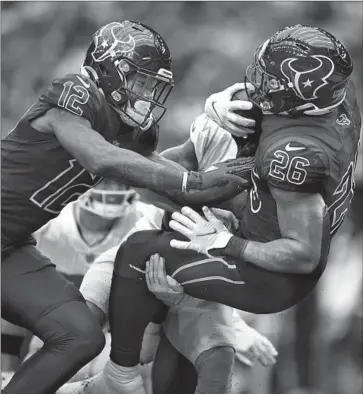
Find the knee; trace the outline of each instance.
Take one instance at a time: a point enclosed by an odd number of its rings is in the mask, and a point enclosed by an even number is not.
[[[63,305],[46,315],[41,323],[40,328],[42,330],[41,335],[37,334],[44,341],[46,349],[56,352],[64,352],[72,354],[72,358],[88,361],[97,356],[102,350],[105,345],[105,338],[99,323],[91,313],[85,303],[78,301],[74,301]]]
[[[106,342],[105,337],[100,326],[98,324],[94,324],[86,327],[76,328],[71,331],[71,335],[73,338],[72,345],[73,351],[81,355],[85,358],[91,360],[100,354],[104,347]]]

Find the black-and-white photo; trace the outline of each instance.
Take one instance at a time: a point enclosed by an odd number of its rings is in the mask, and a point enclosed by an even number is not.
[[[1,385],[3,394],[361,394],[363,389],[362,232],[363,177],[361,148],[363,95],[363,2],[357,1],[2,1],[1,6]]]

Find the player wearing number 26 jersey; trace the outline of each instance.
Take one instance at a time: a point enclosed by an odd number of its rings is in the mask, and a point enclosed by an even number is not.
[[[262,127],[252,179],[254,184],[243,212],[238,232],[230,232],[221,220],[205,207],[202,215],[188,207],[173,213],[169,225],[175,232],[146,231],[133,234],[120,248],[116,257],[110,304],[128,322],[127,326],[111,328],[117,338],[117,346],[111,348],[111,359],[123,367],[138,363],[142,335],[148,322],[156,318],[163,307],[139,286],[144,277],[140,274],[151,255],[157,254],[165,258],[165,271],[182,285],[186,293],[197,298],[214,301],[253,313],[275,313],[293,306],[313,290],[325,267],[331,239],[341,223],[350,204],[354,186],[353,175],[361,128],[361,118],[350,76],[353,68],[349,55],[343,44],[329,33],[319,28],[297,25],[280,30],[257,49],[254,62],[246,69],[249,99],[263,111]],[[126,302],[131,297],[142,315],[142,319],[135,317]],[[215,111],[224,105],[214,105]],[[225,100],[226,95],[221,94],[220,99]]]
[[[298,193],[317,193],[321,194],[327,207],[330,221],[329,238],[335,234],[341,224],[353,198],[354,190],[354,171],[357,159],[361,125],[361,117],[353,85],[349,84],[345,101],[332,112],[323,116],[290,118],[285,116],[266,115],[263,121],[263,131],[256,154],[256,163],[252,173],[253,186],[250,191],[247,206],[240,224],[241,236],[250,240],[261,241],[265,242],[280,238],[281,234],[277,219],[275,202],[271,197],[270,186]]]
[[[55,271],[54,264],[36,249],[31,234],[57,215],[65,205],[97,184],[103,177],[111,179],[132,187],[144,188],[166,195],[170,192],[181,204],[200,199],[206,202],[236,194],[248,182],[235,175],[230,175],[223,169],[206,174],[187,172],[181,166],[169,165],[154,152],[157,142],[157,123],[166,110],[164,105],[173,85],[170,51],[164,39],[152,29],[140,23],[125,21],[111,23],[101,28],[94,34],[79,74],[71,74],[54,81],[20,120],[12,131],[2,141],[1,154],[2,202],[1,206],[2,236],[2,317],[15,324],[27,328],[43,340],[46,346],[22,365],[4,390],[4,394],[42,394],[54,392],[80,368],[100,351],[104,343],[103,335],[78,290]]]

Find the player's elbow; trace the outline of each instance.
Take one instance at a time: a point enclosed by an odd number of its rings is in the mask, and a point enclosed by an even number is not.
[[[100,163],[94,160],[91,160],[85,165],[84,166],[90,173],[96,175],[104,177],[103,176],[103,171]]]
[[[299,266],[299,273],[304,274],[310,274],[315,270],[319,263],[320,259],[320,249],[319,251],[317,250],[313,247],[309,245],[301,245],[301,248],[298,254],[298,259],[300,263]]]
[[[103,176],[103,174],[105,166],[105,160],[103,154],[94,150],[93,151],[87,152],[76,157],[77,160],[81,165],[83,167],[89,172],[92,174],[96,175]]]
[[[92,174],[97,175],[103,177],[107,174],[108,168],[108,167],[104,162],[102,159],[99,161],[95,161],[91,163],[90,164],[88,169]]]

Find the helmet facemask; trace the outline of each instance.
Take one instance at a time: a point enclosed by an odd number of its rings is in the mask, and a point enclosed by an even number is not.
[[[259,107],[265,112],[270,113],[281,113],[284,109],[284,103],[287,101],[291,102],[292,97],[294,96],[292,90],[293,84],[282,79],[279,79],[275,76],[267,72],[265,64],[262,58],[268,45],[270,40],[267,40],[266,42],[257,48],[255,55],[254,62],[246,68],[246,73],[245,80],[246,86],[253,85],[246,92],[250,101],[251,101]],[[278,96],[282,105],[278,107],[275,105],[277,100],[273,100]]]
[[[129,60],[124,59],[114,61],[121,82],[120,87],[112,91],[107,98],[110,104],[120,116],[123,122],[134,127],[138,127],[145,130],[149,128],[152,124],[156,124],[164,116],[166,109],[165,104],[173,87],[172,72],[162,68],[156,73],[137,66]]]
[[[78,203],[80,208],[104,219],[112,220],[121,218],[127,216],[132,206],[132,204],[136,197],[136,192],[128,187],[124,190],[111,190],[107,189],[93,188],[78,198]]]

